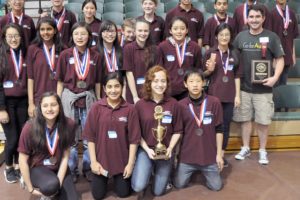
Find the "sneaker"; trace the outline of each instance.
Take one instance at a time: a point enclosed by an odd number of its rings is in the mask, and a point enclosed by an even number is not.
[[[38,200],[52,200],[52,198],[50,197],[44,196],[40,196],[42,197]]]
[[[269,164],[269,160],[268,159],[266,150],[262,149],[260,149],[259,152],[259,161],[258,161],[260,164],[265,165]]]
[[[4,170],[4,174],[6,182],[11,183],[16,183],[18,179],[17,179],[14,168],[12,167]]]
[[[18,180],[22,179],[21,178],[21,174],[20,169],[15,169],[15,174]]]
[[[166,186],[166,192],[170,191],[173,187],[173,185],[170,181]]]
[[[240,152],[236,155],[235,154],[235,159],[239,160],[243,160],[247,157],[250,156],[251,152],[250,154],[250,149],[247,147],[242,147]]]

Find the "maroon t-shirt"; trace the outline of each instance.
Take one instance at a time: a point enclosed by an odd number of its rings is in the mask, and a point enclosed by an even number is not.
[[[150,34],[151,38],[154,43],[154,44],[158,45],[162,40],[163,42],[164,37],[165,23],[163,18],[155,14],[154,20],[150,23]],[[139,16],[138,19],[145,19],[144,16]]]
[[[35,24],[34,23],[31,17],[25,14],[23,14],[23,17],[21,26],[23,31],[24,37],[24,41],[25,47],[27,47],[29,46],[31,41],[35,38],[36,34]],[[2,31],[2,30],[5,26],[6,25],[13,22],[11,18],[11,14],[9,11],[9,13],[2,17],[0,21],[0,31]],[[18,18],[15,17],[15,23],[17,23],[18,25],[19,21]]]
[[[44,165],[44,159],[48,159],[52,156],[51,155],[48,150],[46,140],[46,132],[45,135],[45,145],[44,149],[34,149],[32,146],[32,137],[31,133],[33,126],[32,121],[28,121],[23,127],[19,141],[18,152],[23,153],[29,156],[28,163],[30,168],[32,168],[38,166],[45,166],[49,168],[54,171],[58,171],[63,155],[60,145],[58,145],[56,150],[54,156],[57,160],[56,164],[52,165]],[[76,126],[74,121],[68,118],[67,119],[67,123],[66,127],[68,131],[68,134],[70,134],[70,141],[67,141],[67,144],[69,144],[69,146],[73,145],[75,141],[75,134]],[[55,127],[53,127],[53,128],[49,130],[50,134],[54,133]]]
[[[149,58],[150,56],[151,55],[146,55],[145,50],[145,48],[143,48],[139,47],[139,46],[135,40],[134,42],[130,43],[124,47],[123,52],[123,70],[126,71],[131,71],[133,74],[135,80],[136,86],[137,91],[140,98],[142,97],[142,89],[144,81],[144,77],[149,68],[149,67],[146,66],[145,60]],[[126,98],[127,102],[132,103],[133,103],[133,98],[130,90],[128,84],[127,85],[126,94]],[[155,64],[158,64],[157,55],[157,47],[155,47],[156,49],[155,55],[152,56],[156,59]]]
[[[90,90],[94,90],[95,88],[95,84],[97,83],[101,83],[101,76],[102,78],[101,69],[101,59],[99,53],[90,49],[90,66],[88,74],[84,81],[86,82],[86,88],[78,88],[76,84],[80,80],[77,76],[75,69],[75,62],[73,54],[73,47],[67,49],[62,52],[61,53],[58,59],[55,79],[58,81],[64,82],[63,83],[64,88],[67,88],[74,93],[79,93]],[[81,107],[85,107],[85,98],[82,98],[77,101],[77,106]],[[80,56],[81,61],[83,61],[83,54],[79,53],[79,58]]]
[[[244,9],[244,3],[240,5],[235,9],[235,10],[233,18],[235,22],[236,30],[237,31],[236,34],[237,34],[242,31],[246,28],[248,29],[248,25],[245,25],[244,22],[244,15],[243,17]],[[270,14],[268,10],[265,6],[266,5],[260,4],[262,3],[257,3],[258,5],[262,5],[264,7],[265,13],[265,20],[263,24],[263,27],[267,29],[271,30],[272,25],[271,19],[272,21]]]
[[[93,40],[92,45],[94,46],[98,43],[99,35],[99,31],[101,23],[101,22],[102,21],[97,18],[95,18],[91,24],[88,24],[92,32],[92,36]]]
[[[218,25],[218,23],[215,18],[214,16],[210,18],[209,18],[206,23],[204,29],[205,30],[204,35],[203,42],[203,46],[207,45],[211,47],[213,47],[216,43],[217,45],[217,40],[215,34],[216,29]],[[233,32],[231,38],[234,38],[235,36],[235,24],[233,18],[229,17],[228,16],[228,20],[227,24],[231,27]],[[220,23],[225,23],[226,19],[227,18],[222,19],[218,17],[217,18]]]
[[[20,73],[19,80],[16,75],[14,66],[10,51],[7,51],[7,55],[6,53],[7,59],[7,65],[8,69],[3,77],[0,74],[0,80],[3,84],[4,92],[5,96],[16,97],[28,96],[27,95],[27,84],[26,71],[27,71],[25,62],[23,57],[23,62],[21,74]],[[19,57],[18,54],[17,57]]]
[[[34,103],[37,104],[43,93],[50,91],[52,91],[56,92],[57,88],[57,81],[51,78],[51,77],[55,75],[55,70],[54,73],[50,70],[50,67],[47,62],[46,57],[43,50],[43,47],[38,46],[37,44],[34,44],[29,46],[26,61],[28,78],[34,80],[34,88],[33,92],[34,96]],[[57,65],[58,57],[58,53],[56,53],[55,60],[55,66]]]
[[[293,47],[294,39],[298,37],[299,33],[297,19],[295,13],[289,7],[289,11],[290,17],[289,25],[287,29],[287,36],[284,36],[283,32],[284,30],[284,24],[283,19],[281,16],[278,12],[276,8],[273,9],[271,13],[272,23],[272,31],[276,33],[279,37],[281,41],[282,46],[285,52],[284,61],[285,66],[291,66],[293,63],[293,57],[292,59],[293,53]],[[285,15],[285,10],[284,12],[284,17]]]
[[[142,137],[146,142],[149,147],[152,148],[157,144],[157,140],[153,137],[153,129],[156,129],[158,125],[158,121],[154,119],[154,108],[159,105],[163,107],[163,111],[166,114],[161,121],[161,125],[166,129],[166,135],[162,142],[164,144],[168,147],[172,136],[175,133],[182,133],[182,117],[180,108],[178,102],[174,98],[170,97],[165,97],[165,99],[158,103],[157,103],[152,100],[148,100],[142,99],[137,102],[135,106],[138,113],[141,129]]]
[[[129,156],[129,148],[130,144],[139,144],[141,138],[141,134],[139,122],[138,117],[136,110],[133,105],[126,103],[128,102],[122,101],[116,108],[112,108],[107,102],[108,99],[104,98],[93,104],[87,118],[85,126],[83,133],[83,138],[90,142],[95,143],[96,159],[101,164],[104,169],[108,171],[110,175],[114,175],[119,174],[124,172],[124,169],[128,162]]]
[[[77,21],[75,16],[74,13],[68,10],[66,10],[65,15],[64,21],[61,30],[59,31],[60,33],[61,39],[64,45],[69,46],[69,42],[72,34],[71,31],[72,27]],[[59,19],[62,14],[64,9],[63,9],[59,12],[57,12],[53,10],[53,13],[54,19],[59,20]]]
[[[197,43],[193,41],[189,41],[187,44],[184,61],[181,67],[183,71],[183,73],[177,73],[180,68],[177,57],[176,50],[175,46],[168,39],[160,43],[158,50],[159,64],[161,65],[168,71],[170,79],[171,87],[171,96],[173,96],[181,94],[186,91],[186,89],[183,84],[184,72],[185,71],[189,69],[194,68],[202,69],[202,57],[201,50]]]
[[[189,164],[206,165],[210,165],[216,163],[217,148],[216,143],[216,135],[215,128],[223,123],[223,114],[222,107],[219,100],[215,97],[208,95],[203,95],[207,99],[206,110],[201,127],[203,131],[202,135],[197,134],[197,130],[199,127],[196,122],[189,108],[189,104],[192,104],[196,115],[199,119],[200,113],[200,105],[194,105],[188,96],[179,102],[180,106],[182,110],[182,117],[184,128],[184,133],[181,145],[181,148],[179,162]],[[201,103],[203,103],[203,98]]]
[[[239,66],[238,56],[236,51],[230,50],[229,53],[229,60],[228,69],[226,75],[225,74],[223,67],[223,63],[225,64],[228,53],[223,51],[223,55],[221,60],[221,54],[218,48],[217,47],[213,47],[207,52],[204,59],[204,64],[209,58],[210,60],[211,53],[215,53],[216,55],[216,62],[215,69],[211,75],[207,78],[210,80],[208,90],[208,94],[214,96],[218,97],[221,102],[234,102],[235,94],[236,93],[235,86],[235,78],[240,78],[242,75],[242,67],[241,65]],[[228,77],[228,82],[224,82],[223,79],[224,76]],[[222,64],[222,60],[223,58],[223,62]]]
[[[170,24],[173,17],[178,16],[185,17],[188,22],[188,34],[191,38],[193,41],[198,42],[198,38],[199,39],[204,37],[204,19],[203,15],[200,11],[193,7],[188,11],[188,12],[180,7],[180,5],[177,5],[177,6],[169,11],[166,16],[165,25],[165,35],[166,37],[170,35],[169,31],[170,29]]]

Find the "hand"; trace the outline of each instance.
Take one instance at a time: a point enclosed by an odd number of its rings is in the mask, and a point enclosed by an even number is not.
[[[139,97],[135,97],[133,99],[135,105],[140,99]]]
[[[296,56],[293,52],[292,61],[293,59],[293,66],[292,64],[293,68],[296,64]]]
[[[240,97],[239,96],[235,96],[234,103],[234,107],[236,108],[240,107],[240,102],[241,104],[240,100]]]
[[[123,174],[123,178],[125,179],[129,178],[132,174],[134,166],[134,164],[130,164],[128,163],[125,167]]]
[[[28,109],[28,114],[30,118],[33,118],[35,114],[35,110],[36,108],[34,104],[29,104]]]
[[[47,12],[43,12],[40,16],[41,18],[44,17],[48,16],[48,13]]]
[[[263,80],[263,84],[264,86],[273,87],[277,81],[277,79],[273,76],[268,78],[267,78]]]
[[[213,72],[214,71],[216,62],[212,61],[209,59],[206,61],[206,67],[209,72]]]
[[[153,160],[156,154],[155,153],[153,149],[150,148],[146,151],[149,157],[149,158]]]
[[[222,172],[222,170],[224,166],[224,161],[222,156],[218,155],[216,157],[216,162],[218,166],[220,172],[221,170]]]
[[[166,156],[170,159],[172,155],[172,149],[171,148],[167,148]]]
[[[42,196],[43,195],[39,190],[35,189],[34,189],[32,193],[32,195],[38,196]]]
[[[0,113],[0,123],[5,124],[9,122],[9,116],[7,112],[5,111],[7,110],[1,110]]]
[[[91,162],[90,167],[91,167],[91,171],[95,174],[100,175],[101,173],[102,166],[101,166],[99,162],[95,161],[96,162]]]

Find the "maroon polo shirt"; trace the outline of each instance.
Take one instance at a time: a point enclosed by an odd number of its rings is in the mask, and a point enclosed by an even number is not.
[[[237,34],[243,30],[244,30],[245,25],[244,24],[244,18],[243,14],[244,8],[244,3],[236,7],[233,18],[235,22],[236,34]],[[265,11],[265,20],[263,24],[263,27],[267,29],[271,30],[272,23],[271,20],[272,20],[270,14],[270,13],[266,7],[266,6],[260,3],[256,3],[263,6]]]
[[[93,42],[93,46],[95,46],[98,41],[99,37],[99,31],[101,23],[101,22],[102,21],[97,18],[95,18],[92,23],[88,24],[91,30],[92,34]]]
[[[129,104],[123,100],[116,108],[112,108],[107,102],[107,98],[104,98],[93,104],[87,118],[85,126],[83,133],[83,138],[91,142],[95,143],[96,159],[101,164],[104,169],[108,171],[110,175],[114,175],[119,174],[124,172],[124,167],[128,164],[129,154],[129,148],[130,144],[139,144],[141,138],[140,127],[138,117],[136,110],[133,105]]]
[[[271,12],[272,24],[272,31],[276,33],[279,37],[281,41],[282,46],[284,50],[285,54],[284,58],[285,66],[289,66],[293,65],[293,43],[294,39],[298,37],[299,33],[297,19],[295,14],[294,11],[293,12],[289,6],[290,21],[289,24],[287,31],[288,33],[287,37],[283,35],[284,27],[283,19],[282,18],[275,7]],[[284,17],[285,15],[285,10],[284,12]]]
[[[166,16],[165,25],[165,35],[166,37],[170,35],[170,32],[169,34],[171,20],[176,16],[178,16],[185,17],[188,22],[188,34],[191,38],[193,41],[198,42],[198,38],[199,39],[204,37],[204,19],[203,15],[200,11],[193,7],[187,12],[187,11],[181,8],[179,4],[177,6],[169,11]]]
[[[215,34],[216,29],[218,25],[218,23],[215,18],[214,16],[210,18],[209,18],[206,23],[204,29],[205,30],[204,35],[203,42],[203,46],[208,45],[208,46],[213,47],[216,43],[217,45],[217,40]],[[233,39],[235,36],[235,23],[233,19],[234,18],[228,17],[228,22],[227,24],[231,27],[233,32],[231,38]],[[226,19],[227,18],[222,19],[218,17],[217,17],[220,23],[225,23]]]
[[[19,141],[18,152],[23,153],[29,156],[28,163],[29,167],[32,168],[38,166],[44,166],[43,161],[46,159],[50,159],[51,155],[48,150],[45,138],[45,145],[44,149],[33,149],[32,146],[32,137],[31,133],[33,126],[33,121],[28,121],[24,126],[21,133]],[[70,147],[73,143],[74,145],[75,137],[75,132],[76,126],[74,121],[68,118],[67,119],[67,123],[66,127],[70,136],[70,141],[66,142]],[[57,161],[55,165],[47,165],[45,166],[56,172],[59,168],[63,154],[63,153],[59,144],[54,155],[56,157]],[[49,130],[51,135],[55,130],[54,127],[53,129]]]
[[[27,84],[26,71],[27,71],[25,62],[23,57],[23,65],[22,70],[18,81],[14,67],[13,62],[10,51],[8,50],[6,55],[7,57],[7,63],[8,69],[1,81],[3,83],[4,91],[5,96],[10,97],[16,97],[27,96]],[[1,79],[1,75],[0,77]],[[17,85],[16,83],[17,81]]]
[[[242,66],[239,66],[238,56],[237,55],[236,51],[234,51],[230,50],[229,57],[229,68],[228,68],[226,76],[228,77],[228,82],[223,82],[223,80],[222,80],[225,75],[222,63],[221,56],[220,52],[216,46],[212,48],[206,53],[204,60],[204,64],[209,58],[210,60],[211,53],[215,53],[216,55],[216,62],[215,69],[211,75],[208,78],[210,81],[208,89],[208,94],[214,96],[218,97],[221,102],[234,102],[235,94],[236,93],[235,86],[235,78],[240,78],[242,75]],[[225,64],[228,54],[227,52],[223,52],[223,61]]]
[[[175,46],[167,39],[161,43],[160,44],[158,50],[159,64],[161,65],[168,71],[170,79],[171,87],[171,96],[173,96],[181,94],[187,90],[184,86],[183,81],[184,75],[180,75],[178,74],[179,64],[177,59],[176,50]],[[189,41],[187,45],[186,50],[184,61],[181,67],[184,71],[185,71],[192,68],[197,68],[202,69],[202,57],[201,50],[197,43],[193,41]]]
[[[57,81],[55,80],[51,80],[50,75],[52,73],[46,59],[43,49],[44,48],[37,45],[38,44],[29,45],[28,52],[31,52],[27,54],[26,62],[27,68],[27,74],[28,78],[34,80],[34,102],[36,105],[39,101],[43,93],[50,91],[52,91],[56,92],[57,88]],[[56,53],[55,60],[55,66],[57,66],[57,64],[59,53]]]
[[[157,103],[152,100],[148,100],[142,99],[137,102],[135,106],[138,113],[141,130],[142,137],[146,142],[149,147],[152,148],[157,144],[157,140],[153,137],[153,129],[157,129],[158,123],[154,118],[154,108],[159,105],[163,107],[163,112],[167,113],[168,115],[164,117],[161,121],[161,125],[166,129],[166,135],[162,142],[164,144],[168,147],[172,136],[174,133],[178,133],[182,134],[182,120],[181,111],[178,102],[174,98],[170,97],[165,97],[161,102]]]
[[[151,22],[150,23],[150,34],[151,38],[154,43],[154,44],[158,45],[162,40],[163,42],[164,37],[165,23],[163,18],[155,14],[154,20]],[[140,19],[145,19],[144,16],[141,16],[137,18]]]
[[[31,17],[25,14],[23,14],[23,17],[21,26],[23,31],[24,37],[24,41],[25,47],[27,47],[29,46],[31,41],[35,38],[36,34],[35,24],[34,23]],[[9,13],[2,17],[0,21],[0,29],[1,31],[4,27],[6,25],[13,22],[11,18],[11,16],[10,11]],[[18,25],[19,21],[18,18],[15,17],[15,21]]]
[[[69,46],[70,37],[72,36],[71,30],[73,25],[77,22],[76,18],[73,12],[66,10],[65,15],[64,22],[60,31],[61,37],[61,39],[64,45]],[[57,12],[53,10],[53,14],[54,18],[58,20],[59,18],[62,14],[64,9],[63,9],[59,12]]]
[[[179,102],[180,106],[182,110],[182,117],[184,128],[184,134],[182,139],[180,155],[179,159],[181,163],[201,165],[201,166],[214,164],[216,161],[217,149],[215,128],[223,123],[223,113],[221,104],[219,100],[215,97],[208,95],[203,96],[207,99],[207,104],[203,122],[201,126],[203,130],[203,134],[200,136],[196,134],[196,130],[199,128],[194,118],[189,109],[189,104],[192,103],[195,113],[199,119],[200,113],[200,105],[193,105],[193,104],[189,97],[187,97]],[[203,98],[201,103],[203,103]]]
[[[143,48],[139,47],[139,46],[135,40],[134,42],[130,43],[124,47],[123,52],[123,70],[126,71],[131,71],[133,74],[135,81],[138,94],[138,95],[141,99],[142,95],[142,91],[144,77],[149,68],[150,67],[146,66],[145,60],[149,58],[151,55],[147,55],[145,48]],[[126,94],[126,98],[127,102],[132,103],[133,103],[133,98],[130,90],[128,84],[127,85]],[[154,56],[153,54],[152,57],[156,58],[155,64],[158,64],[157,55],[157,47],[155,46],[156,51]]]
[[[74,59],[73,52],[73,47],[67,49],[62,52],[61,53],[58,59],[55,80],[63,82],[64,88],[67,88],[74,93],[79,93],[90,90],[94,90],[95,88],[95,84],[97,83],[101,83],[101,76],[102,78],[101,69],[101,59],[99,53],[90,49],[90,67],[89,72],[85,80],[87,87],[83,89],[84,88],[77,88],[76,83],[81,80],[77,77],[77,75],[75,69]],[[85,98],[82,98],[77,101],[77,106],[81,107],[85,107]],[[83,59],[83,54],[79,53],[79,56],[82,62]]]

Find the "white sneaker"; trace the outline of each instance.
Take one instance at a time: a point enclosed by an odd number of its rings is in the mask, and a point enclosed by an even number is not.
[[[247,157],[251,155],[249,147],[241,147],[241,151],[236,155],[235,154],[235,159],[239,160],[243,160]]]
[[[259,161],[258,162],[263,165],[265,165],[269,164],[269,159],[268,161],[267,153],[265,149],[260,149],[259,152]]]

